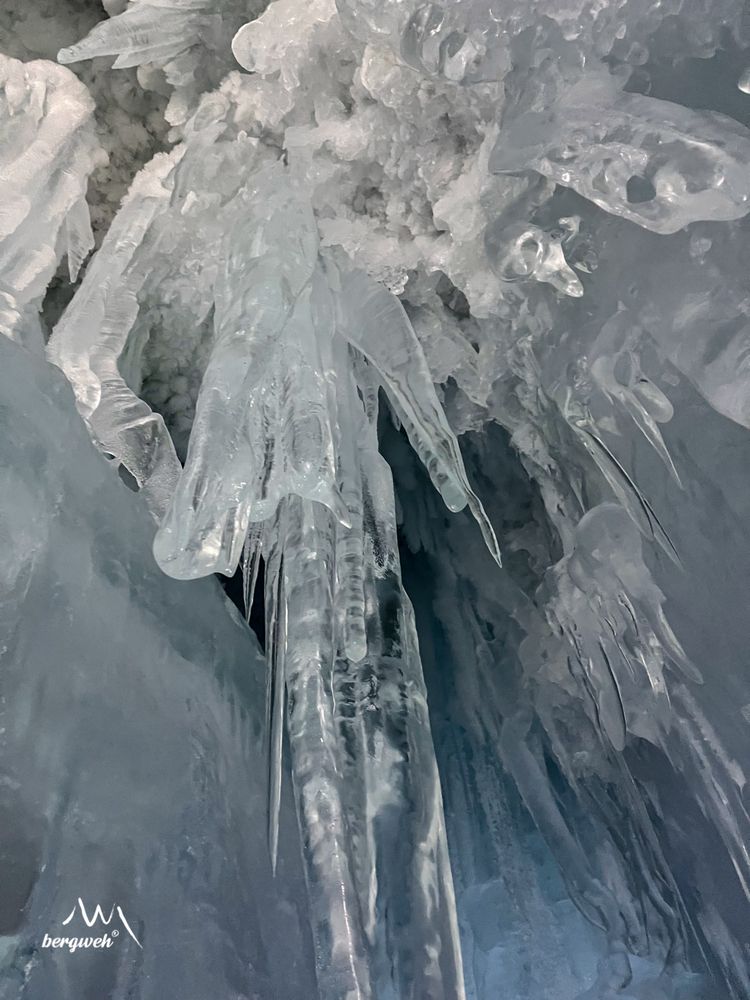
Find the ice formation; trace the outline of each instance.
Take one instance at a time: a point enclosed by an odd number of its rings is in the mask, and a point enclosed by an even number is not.
[[[288,802],[276,878],[272,874],[263,832],[264,782],[255,762],[262,751],[263,662],[257,642],[212,580],[182,584],[165,579],[149,554],[154,523],[133,494],[114,477],[89,440],[61,373],[6,339],[0,337],[0,380],[8,433],[3,435],[0,530],[4,554],[0,583],[2,602],[2,747],[0,899],[0,996],[5,1000],[27,997],[129,996],[147,998],[249,995],[307,1000],[315,969],[297,837]],[[43,949],[44,937],[101,935],[102,924],[63,923],[81,897],[89,911],[119,905],[139,943],[118,939],[105,954],[71,954],[68,949]]]
[[[0,120],[0,174],[3,186],[3,199],[0,211],[0,330],[7,336],[43,350],[44,341],[38,316],[46,290],[62,257],[66,257],[72,282],[94,244],[86,195],[87,178],[104,155],[95,138],[92,120],[93,102],[86,89],[70,72],[47,61],[22,62],[0,55],[3,114]]]
[[[85,37],[62,43],[58,59],[85,75],[86,59],[115,57],[110,69],[84,78],[97,101],[100,139],[112,80],[124,73],[138,91],[128,113],[156,115],[131,169],[145,159],[92,257],[85,184],[101,192],[93,102],[68,68],[3,58],[5,89],[0,111],[0,269],[4,332],[28,346],[43,344],[42,298],[63,255],[67,254],[72,297],[46,343],[47,358],[68,377],[79,414],[104,458],[73,454],[63,473],[89,531],[78,543],[130,551],[119,508],[140,509],[138,539],[151,535],[160,578],[140,545],[129,572],[148,576],[148,594],[123,595],[114,616],[139,623],[147,604],[166,600],[180,622],[196,615],[190,642],[258,668],[257,650],[237,622],[210,641],[204,631],[228,612],[192,610],[197,577],[242,572],[247,616],[263,591],[266,691],[250,691],[249,721],[237,722],[184,643],[191,669],[182,681],[168,659],[163,686],[205,701],[211,745],[195,754],[222,773],[216,789],[195,788],[196,808],[215,808],[253,830],[226,848],[228,889],[182,881],[166,813],[156,811],[163,885],[181,885],[159,908],[143,887],[143,926],[157,927],[169,905],[208,908],[213,946],[233,960],[156,989],[147,966],[132,970],[128,996],[318,996],[323,1000],[612,1000],[743,1000],[750,996],[749,682],[745,668],[743,596],[750,583],[750,510],[746,500],[749,316],[746,268],[750,206],[750,106],[745,103],[750,44],[741,0],[440,0],[113,1]],[[50,412],[44,364],[3,343],[12,422],[26,392],[48,454],[82,429]],[[31,926],[49,914],[41,876],[29,897],[39,909],[8,951],[19,996],[45,996]],[[297,966],[254,925],[239,944],[233,922],[247,904],[245,879],[267,913],[293,912]],[[11,552],[33,550],[27,509],[60,510],[53,474],[43,461],[45,490],[28,504],[7,487]],[[306,889],[302,894],[290,857],[289,775],[299,824]],[[175,740],[197,723],[172,715],[160,691],[152,722]],[[8,583],[7,622],[24,621],[27,572]],[[37,544],[53,560],[76,548],[52,532]],[[93,505],[83,469],[90,467],[113,498]],[[87,642],[91,609],[85,600],[69,612]],[[183,836],[225,837],[204,815]],[[74,555],[61,586],[79,592],[81,573]],[[149,866],[138,850],[132,875],[140,889]],[[120,814],[102,801],[89,809],[111,824]],[[56,747],[68,738],[38,709]],[[59,811],[51,826],[66,845],[71,835]],[[83,708],[83,731],[99,732]],[[22,714],[22,682],[11,681]]]

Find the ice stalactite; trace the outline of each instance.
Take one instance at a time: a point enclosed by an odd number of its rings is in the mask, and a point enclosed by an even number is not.
[[[39,351],[43,350],[43,337],[38,316],[43,296],[60,260],[66,255],[71,282],[94,245],[85,190],[90,173],[107,159],[97,140],[93,124],[94,103],[85,87],[67,70],[42,60],[25,63],[0,55],[0,175],[3,185],[0,213],[0,332]]]
[[[413,615],[400,578],[392,484],[377,447],[377,391],[380,384],[397,407],[416,449],[451,508],[472,507],[495,551],[493,531],[468,483],[456,441],[443,416],[411,325],[396,298],[342,260],[320,260],[314,216],[277,167],[259,178],[250,198],[257,266],[241,257],[243,294],[238,295],[232,257],[217,292],[217,339],[199,396],[186,467],[156,541],[155,553],[167,572],[182,576],[235,571],[251,522],[267,521],[255,543],[265,558],[269,636],[273,636],[269,768],[271,847],[274,851],[281,742],[279,715],[286,696],[293,777],[308,857],[308,879],[314,903],[320,970],[325,996],[376,996],[393,974],[403,995],[460,996],[461,971],[438,777],[432,749]],[[397,879],[381,865],[385,857],[397,858]]]
[[[450,997],[462,995],[461,970],[437,771],[433,755],[413,615],[400,579],[393,490],[377,445],[378,390],[382,385],[449,508],[471,507],[496,558],[498,545],[478,499],[469,486],[457,442],[443,415],[416,335],[399,301],[343,257],[321,254],[314,215],[280,163],[265,162],[227,206],[233,222],[223,241],[220,267],[204,277],[213,299],[214,341],[199,393],[184,471],[173,484],[174,451],[158,448],[159,416],[133,413],[133,396],[116,368],[127,356],[140,287],[147,279],[148,250],[138,261],[138,245],[148,245],[148,226],[168,200],[157,175],[140,198],[138,181],[97,257],[111,280],[102,280],[94,266],[52,338],[50,351],[72,380],[82,410],[100,443],[142,483],[157,516],[167,484],[174,487],[155,542],[155,555],[166,571],[179,578],[234,572],[244,551],[248,574],[264,558],[269,643],[268,780],[270,850],[276,854],[284,702],[296,795],[305,842],[324,995],[368,997],[394,974],[401,990]],[[111,347],[90,332],[111,315]],[[153,427],[145,447],[133,448],[131,434]],[[382,867],[384,857],[398,858],[398,876]],[[127,283],[111,281],[116,262]],[[175,191],[179,195],[182,160],[175,168]]]
[[[67,374],[76,391],[79,410],[99,447],[132,475],[156,516],[163,512],[175,486],[180,467],[162,417],[136,396],[127,383],[127,375],[128,337],[138,314],[137,293],[145,277],[134,257],[167,194],[160,181],[172,164],[170,157],[163,157],[153,172],[139,176],[107,235],[105,245],[92,263],[81,291],[56,328],[47,348],[48,358]]]

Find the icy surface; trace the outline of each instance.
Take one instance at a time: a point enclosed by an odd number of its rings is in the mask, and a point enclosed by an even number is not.
[[[98,246],[135,174],[162,146],[167,129],[163,114],[167,98],[159,91],[144,92],[137,81],[136,68],[110,73],[111,59],[98,58],[87,62],[73,64],[70,68],[86,87],[94,103],[93,116],[97,140],[107,156],[92,172],[86,192],[95,242]],[[0,7],[0,52],[26,63],[38,60],[55,61],[59,49],[80,39],[103,15],[102,6],[85,0],[36,0],[32,3],[8,1]],[[54,322],[69,299],[72,291],[62,271],[53,282],[48,297],[46,323]],[[112,9],[118,0],[103,5]]]
[[[0,806],[4,846],[0,860],[0,995],[5,1000],[79,1000],[86,996],[204,999],[208,996],[307,999],[315,975],[298,841],[288,806],[275,880],[263,842],[264,779],[256,761],[262,753],[263,658],[254,637],[213,582],[178,584],[160,573],[149,550],[154,526],[140,499],[127,489],[91,445],[68,387],[56,369],[0,337],[0,377],[3,416],[12,433],[3,436],[0,484],[0,533],[4,554],[0,583],[2,707]],[[44,936],[99,934],[79,921],[62,926],[80,896],[87,908],[120,906],[141,947],[121,933],[111,950],[97,954],[41,949]]]
[[[246,4],[135,0],[106,4],[108,14],[79,41],[61,40],[60,60],[116,59],[105,79],[135,72],[146,103],[166,99],[170,148],[140,170],[48,344],[48,356],[67,375],[92,438],[160,522],[153,551],[165,573],[183,579],[243,568],[248,613],[262,578],[267,672],[259,767],[264,771],[261,827],[272,866],[279,864],[287,757],[301,833],[321,1000],[556,998],[575,1000],[744,1000],[749,994],[750,863],[746,773],[750,763],[743,599],[748,587],[748,382],[749,40],[741,0],[547,0],[533,5],[519,0],[312,0]]]

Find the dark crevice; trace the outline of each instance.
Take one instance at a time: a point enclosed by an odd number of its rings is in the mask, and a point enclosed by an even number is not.
[[[265,649],[265,617],[264,594],[264,565],[261,559],[252,605],[249,617],[247,616],[244,601],[244,587],[242,570],[240,566],[230,579],[222,574],[216,574],[217,578],[228,597],[246,619],[256,635],[261,646]]]

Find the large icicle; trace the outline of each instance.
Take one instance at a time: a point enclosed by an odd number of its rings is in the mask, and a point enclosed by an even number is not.
[[[230,575],[236,569],[249,524],[272,516],[281,498],[292,492],[340,508],[334,482],[333,449],[325,372],[321,367],[319,334],[330,339],[331,331],[315,331],[312,309],[313,276],[317,260],[317,231],[310,207],[285,182],[282,166],[277,165],[259,174],[237,200],[236,221],[224,244],[225,266],[216,286],[215,343],[201,389],[185,469],[157,538],[154,552],[166,572],[181,579],[219,571]]]
[[[377,450],[377,393],[381,380],[437,486],[452,510],[470,504],[496,557],[497,545],[483,510],[469,486],[456,439],[440,407],[419,343],[396,297],[347,264],[344,283],[335,264],[319,258],[317,226],[309,203],[291,183],[285,168],[275,162],[257,171],[232,204],[233,222],[222,245],[222,265],[215,284],[214,345],[201,388],[186,463],[155,541],[155,557],[168,574],[182,578],[235,571],[243,551],[250,578],[264,558],[269,673],[267,690],[268,836],[272,860],[277,852],[284,711],[313,908],[321,989],[332,1000],[368,1000],[395,988],[399,995],[461,1000],[463,990],[452,880],[413,614],[400,577],[394,498],[389,469]],[[248,602],[255,584],[247,582]]]
[[[303,832],[321,991],[332,1000],[365,1000],[376,995],[371,987],[360,902],[352,873],[354,858],[344,803],[332,688],[335,651],[334,641],[335,527],[329,510],[310,500],[292,498],[286,502],[283,568],[284,615],[287,621],[285,667],[288,696],[288,727],[294,785]]]

